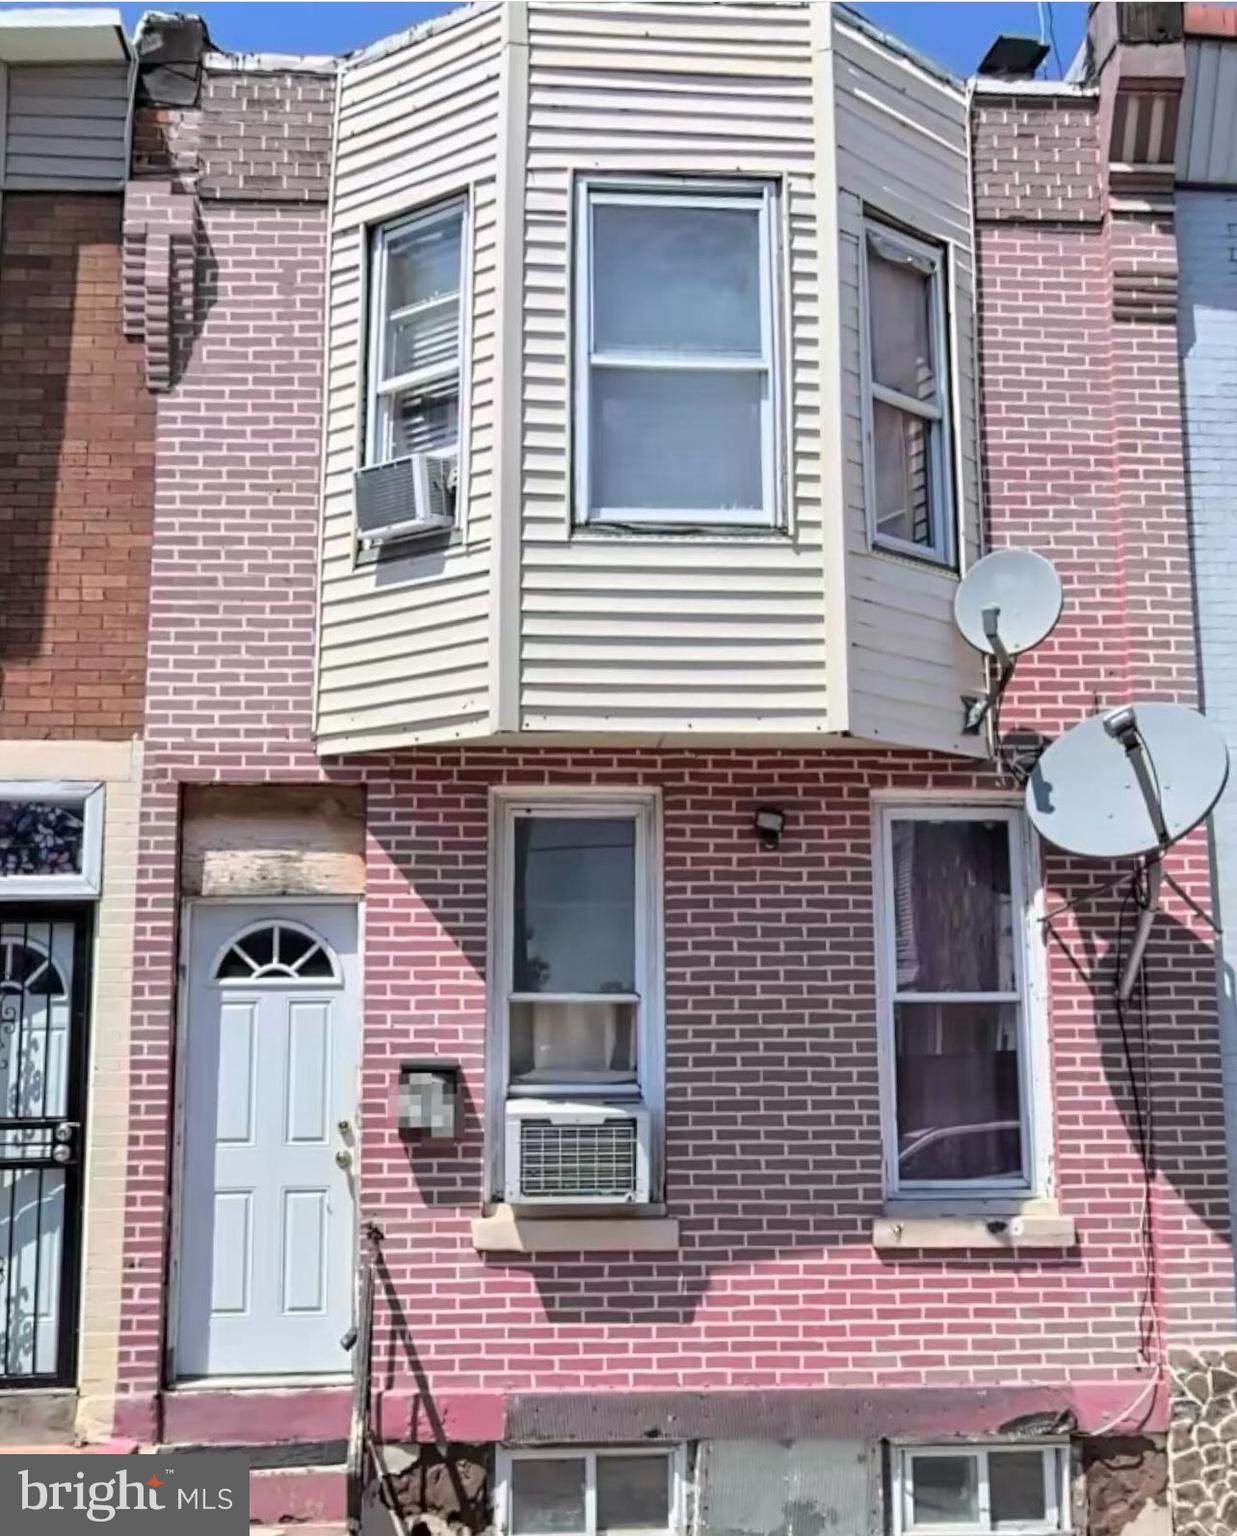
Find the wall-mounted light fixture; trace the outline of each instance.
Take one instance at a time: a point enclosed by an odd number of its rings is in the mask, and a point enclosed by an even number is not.
[[[786,820],[785,812],[778,807],[762,806],[756,809],[753,824],[754,828],[762,847],[772,850],[778,848]]]
[[[401,1132],[418,1135],[431,1140],[453,1140],[459,1135],[460,1076],[458,1062],[436,1058],[402,1062],[399,1069],[398,1125]]]

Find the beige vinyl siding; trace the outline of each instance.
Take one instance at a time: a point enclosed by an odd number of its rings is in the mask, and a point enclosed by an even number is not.
[[[119,190],[127,178],[128,66],[123,64],[8,65],[4,134],[3,186],[9,191],[42,189]]]
[[[855,735],[892,743],[979,754],[983,742],[961,734],[960,694],[982,687],[982,667],[956,631],[951,610],[958,574],[870,547],[864,499],[860,273],[863,212],[881,214],[948,248],[951,284],[948,294],[957,407],[954,425],[955,501],[963,570],[977,558],[980,526],[976,412],[974,254],[965,92],[894,54],[865,33],[838,20],[833,27],[837,164],[846,549],[849,728]]]
[[[525,236],[523,531],[520,559],[521,729],[532,732],[625,734],[662,738],[823,733],[826,729],[818,383],[819,305],[815,207],[810,14],[808,6],[625,4],[621,9],[533,2],[529,8],[529,104]],[[785,381],[783,439],[795,443],[788,533],[718,536],[571,529],[572,174],[610,172],[773,178],[781,183],[782,262],[789,279],[782,330]]]
[[[459,739],[486,734],[490,704],[488,659],[491,504],[494,490],[496,246],[496,175],[503,40],[501,7],[488,4],[347,66],[341,76],[331,239],[318,734],[323,751]],[[465,355],[459,529],[448,548],[389,555],[376,564],[355,564],[352,482],[364,435],[367,227],[464,190],[469,194],[463,330]]]

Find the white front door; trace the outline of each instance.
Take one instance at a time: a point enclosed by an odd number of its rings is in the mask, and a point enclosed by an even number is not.
[[[351,906],[199,905],[192,912],[189,937],[178,1314],[175,1365],[177,1376],[346,1371],[349,1359],[339,1341],[351,1323],[354,1252],[353,1167],[358,1021],[356,908]]]

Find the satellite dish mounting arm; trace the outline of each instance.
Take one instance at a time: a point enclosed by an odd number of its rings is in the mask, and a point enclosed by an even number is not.
[[[964,734],[976,734],[989,716],[1008,685],[1015,668],[1015,658],[1010,656],[999,634],[1000,607],[993,605],[982,609],[982,621],[984,634],[990,645],[997,667],[996,681],[990,681],[987,693],[981,698],[963,699],[966,710],[963,728]]]
[[[1147,900],[1140,913],[1128,956],[1118,982],[1117,997],[1123,1003],[1129,1000],[1133,992],[1159,904],[1163,875],[1161,856],[1171,841],[1166,823],[1160,796],[1152,776],[1145,745],[1139,731],[1135,709],[1129,705],[1110,711],[1104,718],[1104,729],[1125,751],[1146,807],[1159,846],[1146,862]]]

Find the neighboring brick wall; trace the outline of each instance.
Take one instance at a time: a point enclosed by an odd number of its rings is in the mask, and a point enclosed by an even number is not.
[[[143,385],[141,350],[122,337],[121,198],[112,194],[12,193],[5,195],[0,243],[0,726],[0,736],[126,738],[141,732],[153,478],[154,407]]]
[[[1098,101],[1095,97],[1029,95],[1024,97],[1004,94],[975,97],[972,152],[976,218],[1030,222],[1097,223],[1103,214]]]
[[[990,206],[979,232],[986,509],[993,543],[1031,545],[1055,559],[1066,587],[1066,612],[1054,635],[1021,668],[1004,706],[1003,724],[1053,734],[1097,708],[1132,698],[1198,702],[1175,319],[1176,264],[1171,215],[1114,213],[1095,230],[1026,225],[1020,215]],[[1232,1286],[1222,1092],[1214,981],[1214,951],[1205,926],[1194,921],[1188,941],[1151,951],[1146,967],[1152,1049],[1193,1082],[1192,1100],[1156,1074],[1151,1098],[1157,1168],[1151,1219],[1159,1256],[1154,1294],[1169,1337],[1179,1341],[1213,1339],[1231,1328]],[[1199,833],[1173,851],[1167,867],[1203,909],[1212,902],[1206,839]],[[1079,992],[1070,1000],[1054,978],[1053,1028],[1089,1031],[1096,1002]],[[1083,915],[1084,947],[1112,948],[1120,932],[1118,912],[1094,906]],[[1092,885],[1105,873],[1085,861],[1065,861],[1072,880]],[[975,131],[982,138],[986,114],[1003,108],[980,100]],[[1178,1206],[1170,1193],[1189,1184],[1196,1195]],[[1062,1129],[1071,1110],[1057,1079]],[[1093,1110],[1078,1103],[1080,1133]]]
[[[327,198],[335,90],[334,75],[270,74],[207,71],[203,83],[199,145],[201,164],[199,188],[202,197],[277,202],[322,202]]]

